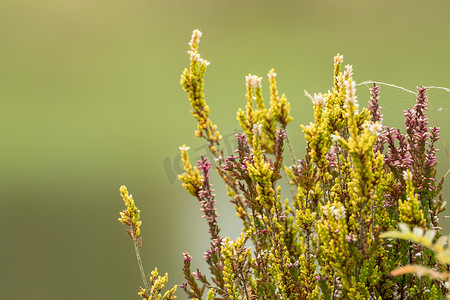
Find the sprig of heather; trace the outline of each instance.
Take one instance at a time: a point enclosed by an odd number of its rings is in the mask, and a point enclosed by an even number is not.
[[[219,287],[218,293],[224,289],[224,283],[223,272],[224,266],[221,257],[221,250],[220,246],[223,240],[220,236],[220,229],[217,222],[218,216],[216,208],[216,203],[214,191],[210,182],[210,176],[209,172],[211,168],[211,163],[209,163],[208,159],[202,156],[200,161],[198,161],[198,166],[203,178],[203,184],[198,194],[198,199],[203,213],[202,217],[206,219],[208,223],[211,243],[210,247],[211,248],[204,253],[204,258],[208,265],[212,276],[212,280],[217,287]],[[198,269],[195,278],[210,287],[204,275],[203,277]]]
[[[270,107],[266,108],[262,94],[262,78],[251,74],[246,76],[246,93],[247,103],[245,112],[241,109],[238,110],[237,119],[240,125],[247,137],[250,144],[255,147],[253,143],[254,139],[254,129],[256,125],[260,128],[260,140],[261,148],[268,153],[274,153],[275,149],[276,136],[277,124],[281,125],[281,129],[285,129],[287,125],[293,119],[289,114],[290,106],[284,94],[280,97],[277,89],[276,74],[273,68],[268,73],[270,88]],[[254,100],[256,103],[256,108],[253,107]]]
[[[218,148],[219,144],[222,137],[217,129],[217,126],[213,124],[209,118],[209,108],[204,99],[203,86],[204,88],[204,81],[203,77],[207,67],[210,63],[206,60],[204,60],[198,52],[198,46],[202,33],[198,30],[194,30],[191,40],[189,43],[190,49],[188,53],[190,57],[190,64],[189,71],[186,67],[181,77],[181,84],[187,93],[192,108],[191,113],[197,120],[198,124],[196,132],[195,131],[196,136],[205,138],[211,151],[215,157],[219,157]]]
[[[370,113],[370,122],[373,124],[379,123],[380,127],[379,133],[374,147],[374,151],[377,155],[378,151],[383,154],[386,140],[386,135],[387,127],[381,125],[383,120],[383,116],[381,112],[382,108],[379,103],[380,97],[380,86],[374,83],[373,88],[369,88],[370,94],[370,98],[368,106],[368,109]]]
[[[119,222],[130,227],[131,228],[126,230],[130,237],[133,241],[136,256],[142,280],[145,288],[144,292],[149,290],[149,285],[146,279],[145,273],[142,261],[140,254],[140,249],[142,245],[142,238],[140,235],[140,226],[142,225],[142,221],[140,221],[140,210],[136,206],[132,195],[128,191],[125,185],[120,187],[120,193],[127,209],[120,212]]]
[[[232,175],[235,179],[239,181],[243,180],[244,181],[249,182],[250,179],[248,175],[247,163],[252,163],[253,159],[252,152],[248,144],[247,139],[245,134],[236,134],[235,138],[236,138],[238,149],[234,152],[238,155],[232,155],[226,158],[226,163],[223,167],[223,170],[227,172]]]
[[[225,171],[233,177],[240,191],[243,193],[245,201],[245,212],[247,209],[253,201],[255,193],[256,188],[254,183],[250,177],[248,171],[248,164],[252,164],[254,161],[252,151],[248,143],[247,138],[245,134],[237,134],[236,137],[238,147],[236,151],[237,155],[232,155],[226,158],[226,163],[223,167],[224,172]]]
[[[385,136],[385,140],[388,146],[388,152],[384,159],[387,166],[389,166],[391,171],[395,173],[396,177],[399,178],[404,171],[411,168],[412,162],[412,156],[410,152],[410,147],[406,140],[405,136],[398,129],[390,128],[386,130]]]
[[[383,120],[383,114],[382,116],[381,111],[382,107],[379,105],[380,95],[380,86],[379,86],[374,83],[374,87],[369,89],[370,93],[370,99],[369,103],[368,108],[369,109],[371,118],[370,119],[373,123],[378,122],[382,122]]]
[[[210,110],[204,98],[203,88],[204,86],[204,75],[207,67],[210,63],[207,60],[203,59],[198,51],[198,46],[203,32],[194,29],[189,45],[190,49],[188,52],[190,59],[190,64],[189,69],[185,68],[182,74],[180,83],[187,94],[191,107],[191,113],[197,121],[197,129],[195,133],[196,136],[205,139],[217,165],[216,169],[220,176],[226,184],[228,193],[232,198],[232,203],[235,204],[242,220],[249,227],[250,221],[244,208],[245,206],[238,188],[235,183],[235,180],[222,170],[220,166],[226,163],[224,153],[220,143],[222,137],[220,133],[217,129],[217,125],[213,124],[209,117]]]
[[[209,170],[211,169],[211,163],[209,163],[208,159],[201,155],[201,159],[198,163],[198,168],[200,171],[203,179],[203,183],[201,188],[198,194],[198,198],[201,207],[201,211],[204,213],[202,217],[206,219],[208,223],[209,228],[209,232],[211,236],[211,240],[220,239],[219,232],[220,234],[220,229],[218,226],[217,221],[218,215],[216,209],[216,203],[214,191],[211,187],[210,180]]]
[[[418,93],[416,99],[416,103],[412,109],[404,111],[405,119],[405,125],[407,136],[407,141],[410,147],[413,161],[414,162],[412,166],[414,173],[418,173],[423,166],[425,149],[428,138],[428,127],[429,122],[426,114],[427,104],[426,89],[422,86],[417,88]],[[413,178],[416,180],[420,180],[422,178]]]
[[[175,286],[162,295],[161,292],[164,288],[168,280],[168,274],[166,273],[164,277],[160,277],[156,268],[151,273],[149,281],[147,281],[140,253],[140,249],[142,246],[142,240],[140,228],[142,221],[140,221],[140,210],[136,207],[134,199],[125,186],[120,186],[120,193],[127,209],[120,212],[120,218],[118,219],[121,223],[130,227],[127,231],[128,234],[133,241],[136,256],[142,280],[145,288],[139,287],[138,295],[144,299],[149,300],[171,300],[177,298],[174,296],[177,287]]]
[[[283,165],[284,142],[287,137],[287,135],[286,130],[282,129],[277,129],[276,133],[275,150],[275,160],[273,164],[273,169],[275,173],[274,176],[274,180],[276,180],[281,179],[282,175],[281,177],[280,171]]]
[[[202,299],[207,283],[202,283],[202,286],[200,287],[197,282],[197,278],[194,276],[194,272],[191,271],[191,263],[192,257],[187,253],[189,252],[185,252],[184,254],[183,252],[184,260],[184,264],[182,269],[186,282],[183,283],[178,287],[182,288],[187,295],[189,299]]]
[[[283,144],[286,137],[286,131],[282,129],[277,129],[274,147],[274,160],[272,160],[265,155],[261,150],[257,150],[249,146],[246,135],[242,134],[237,134],[236,137],[238,148],[235,152],[238,155],[232,155],[226,158],[226,163],[223,167],[223,169],[234,177],[237,181],[240,189],[245,197],[246,205],[251,209],[258,211],[262,208],[261,203],[255,201],[257,184],[255,184],[258,180],[254,181],[256,177],[252,178],[251,174],[249,174],[249,166],[253,171],[253,167],[257,165],[264,165],[270,172],[270,184],[273,188],[277,180],[281,178],[280,171],[283,164]]]
[[[161,293],[164,287],[168,280],[168,276],[167,272],[162,278],[158,273],[157,268],[155,268],[151,273],[150,280],[149,280],[151,288],[150,290],[146,290],[141,288],[138,294],[144,299],[149,300],[171,300],[176,299],[175,293],[177,286],[175,286],[170,290],[166,291],[163,296]]]

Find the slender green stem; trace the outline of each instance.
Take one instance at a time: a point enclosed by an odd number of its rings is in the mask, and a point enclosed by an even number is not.
[[[244,288],[245,296],[246,296],[246,300],[250,300],[247,290],[247,282],[242,271],[242,269],[239,270],[241,276]]]
[[[137,260],[140,272],[145,289],[147,292],[150,291],[149,287],[145,274],[142,261],[140,254],[139,247],[139,243],[136,237],[132,240],[134,241],[134,246]]]

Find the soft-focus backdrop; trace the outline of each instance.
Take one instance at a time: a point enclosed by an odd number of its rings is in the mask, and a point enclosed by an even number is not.
[[[203,142],[193,136],[196,123],[189,113],[188,101],[179,84],[180,73],[188,63],[188,44],[193,28],[204,32],[199,52],[212,63],[206,73],[206,99],[210,106],[212,119],[232,145],[232,136],[238,129],[235,111],[246,104],[244,76],[249,73],[265,77],[269,69],[275,67],[280,92],[285,92],[291,104],[294,120],[288,130],[299,158],[304,152],[303,139],[299,125],[312,119],[312,106],[303,91],[325,92],[331,87],[333,56],[338,52],[344,55],[344,63],[353,64],[356,81],[375,80],[398,84],[413,91],[418,84],[450,87],[449,1],[390,0],[340,1],[268,1],[258,0],[232,1],[78,0],[6,0],[0,2],[0,93],[1,109],[0,184],[1,188],[0,249],[0,299],[138,299],[137,290],[141,283],[131,241],[116,218],[123,205],[118,188],[125,183],[142,211],[143,259],[147,273],[157,266],[161,273],[169,272],[169,286],[181,283],[182,252],[188,250],[196,266],[204,267],[201,254],[208,246],[206,227],[195,199],[187,194],[175,178],[180,171],[178,147],[183,144],[191,146],[191,158],[198,158],[203,150]],[[414,95],[383,86],[381,99],[386,126],[402,126],[403,110],[414,105]],[[429,114],[432,126],[437,122],[442,128],[443,140],[450,146],[449,129],[450,94],[432,89],[429,93],[432,109]],[[240,227],[221,185],[216,185],[223,233],[236,237]],[[360,105],[366,105],[369,91],[364,86],[357,88]],[[441,176],[450,166],[444,151],[439,151]],[[449,187],[445,187],[445,196],[449,198]],[[187,299],[180,291],[178,299]]]

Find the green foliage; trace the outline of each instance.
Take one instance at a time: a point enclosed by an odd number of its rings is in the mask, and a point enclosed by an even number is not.
[[[310,95],[313,105],[314,122],[301,127],[307,142],[306,155],[301,161],[296,159],[287,134],[287,126],[291,121],[290,106],[285,95],[279,96],[273,68],[269,71],[270,103],[267,109],[262,94],[262,78],[250,74],[246,78],[246,109],[237,111],[237,119],[244,133],[236,135],[238,147],[234,155],[225,158],[221,145],[221,136],[209,118],[209,109],[203,94],[203,77],[209,63],[201,58],[197,50],[202,32],[195,30],[190,43],[190,67],[182,73],[181,83],[187,94],[191,107],[191,112],[198,122],[196,135],[205,139],[216,163],[215,168],[224,182],[230,198],[242,223],[242,235],[235,240],[222,236],[217,221],[215,198],[209,176],[211,164],[204,156],[196,168],[190,165],[187,146],[180,147],[185,171],[179,177],[187,191],[197,198],[209,227],[210,247],[204,255],[212,277],[191,271],[191,257],[185,252],[183,270],[186,282],[180,285],[190,299],[442,299],[448,292],[448,274],[445,269],[450,260],[450,252],[437,228],[440,214],[444,209],[445,204],[440,193],[444,179],[436,182],[436,165],[434,144],[439,138],[439,128],[429,128],[426,115],[427,103],[425,88],[419,86],[415,106],[405,114],[405,136],[398,130],[383,126],[379,101],[379,86],[373,85],[368,108],[359,109],[352,66],[347,65],[342,72],[343,56],[338,54],[334,59],[333,86],[330,92]],[[291,197],[283,200],[280,180],[286,180],[290,187]]]

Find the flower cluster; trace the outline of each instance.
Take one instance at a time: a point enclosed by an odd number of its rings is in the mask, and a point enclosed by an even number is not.
[[[386,128],[381,135],[381,140],[384,141],[388,149],[384,157],[386,169],[394,174],[399,178],[400,190],[406,194],[406,180],[400,175],[409,170],[411,173],[413,186],[417,190],[418,200],[422,207],[427,226],[438,228],[439,214],[442,210],[444,200],[439,196],[442,189],[444,176],[438,181],[436,177],[436,151],[435,144],[439,137],[440,129],[436,127],[428,127],[429,123],[426,111],[428,102],[425,87],[418,87],[417,92],[416,103],[412,109],[404,111],[405,119],[405,127],[406,133],[402,134],[400,130],[392,128]]]
[[[151,273],[149,281],[151,288],[150,290],[145,290],[147,289],[140,288],[138,295],[147,300],[169,300],[176,299],[175,293],[177,288],[175,285],[172,289],[166,291],[162,296],[161,293],[165,286],[168,280],[168,274],[166,273],[164,277],[159,276],[157,269],[156,267]]]
[[[135,205],[134,199],[133,199],[132,195],[128,193],[126,186],[120,186],[120,192],[124,202],[127,209],[120,212],[120,217],[118,220],[123,224],[128,226],[132,229],[127,231],[131,238],[135,240],[139,240],[139,244],[141,243],[140,232],[140,227],[142,223],[139,219],[140,219],[140,212]]]
[[[188,150],[191,148],[184,145],[180,147],[181,157],[183,164],[185,172],[177,177],[183,182],[183,186],[191,195],[196,196],[198,195],[202,186],[205,178],[201,176],[200,173],[196,167],[192,168],[189,159]]]

